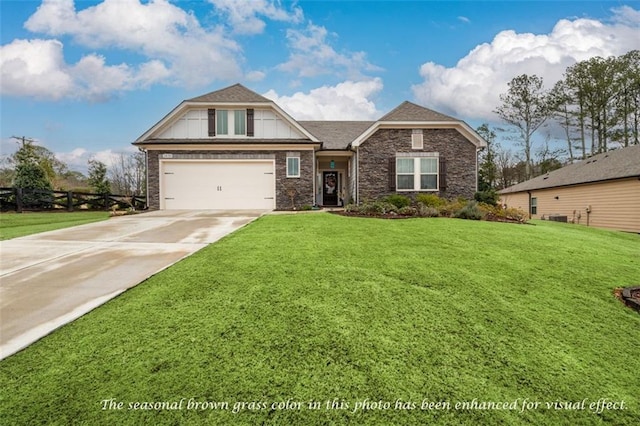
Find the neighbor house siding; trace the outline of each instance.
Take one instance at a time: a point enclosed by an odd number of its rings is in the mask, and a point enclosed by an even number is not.
[[[423,149],[412,149],[412,129],[380,129],[358,147],[358,168],[359,202],[370,200],[395,193],[389,186],[389,161],[399,153],[437,152],[440,158],[446,161],[446,190],[431,192],[446,198],[454,198],[461,197],[472,199],[476,190],[476,147],[455,129],[423,129]],[[409,192],[401,191],[403,195],[415,196],[418,192]]]
[[[568,221],[585,225],[587,224],[587,206],[592,207],[589,216],[589,226],[600,227],[640,233],[640,180],[636,178],[624,179],[588,184],[535,190],[531,190],[531,196],[537,198],[537,214],[532,217],[536,219],[547,218],[551,215],[560,215],[567,216]],[[510,207],[517,207],[524,202],[523,210],[528,210],[528,193],[503,194],[500,199]]]
[[[289,191],[295,191],[294,200],[296,207],[307,205],[313,205],[313,150],[296,150],[291,150],[300,153],[300,178],[286,178],[286,159],[287,151],[266,150],[262,151],[204,150],[193,151],[185,150],[148,150],[148,201],[150,209],[155,210],[160,209],[160,160],[164,154],[170,154],[175,159],[219,159],[228,158],[232,159],[249,158],[275,158],[276,209],[290,209],[292,203]]]

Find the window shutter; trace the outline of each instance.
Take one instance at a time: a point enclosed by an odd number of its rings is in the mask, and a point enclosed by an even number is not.
[[[247,115],[246,113],[247,121],[246,135],[249,136],[253,137],[254,135],[254,109],[247,109]]]
[[[216,127],[215,118],[216,112],[215,114],[215,109],[208,109],[208,135],[211,136],[215,136],[216,134]]]
[[[396,159],[397,158],[393,157],[388,159],[388,182],[389,190],[392,191],[396,191]]]
[[[439,157],[439,191],[442,192],[446,192],[447,188],[446,181],[446,162],[445,158],[441,157]]]

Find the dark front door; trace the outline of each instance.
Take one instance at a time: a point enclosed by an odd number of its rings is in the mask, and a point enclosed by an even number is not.
[[[338,177],[337,172],[329,172],[325,171],[323,174],[323,205],[328,206],[338,206]]]

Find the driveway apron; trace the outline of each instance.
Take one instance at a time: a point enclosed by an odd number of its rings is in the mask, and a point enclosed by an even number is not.
[[[176,210],[150,212],[137,215],[115,217],[105,221],[8,240],[0,242],[0,359],[5,358],[29,345],[61,326],[79,317],[160,271],[252,221],[265,212],[259,211],[187,211]]]

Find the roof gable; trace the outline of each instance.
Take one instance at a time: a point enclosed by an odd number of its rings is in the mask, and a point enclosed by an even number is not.
[[[300,124],[323,143],[323,149],[334,150],[343,150],[348,148],[349,144],[371,126],[375,122],[371,121],[299,121]]]
[[[403,103],[379,119],[379,121],[417,121],[422,122],[439,121],[449,121],[456,122],[461,121],[454,118],[421,106],[405,100]]]
[[[599,154],[582,161],[574,163],[548,173],[499,191],[502,194],[580,184],[640,176],[640,144]]]
[[[272,102],[272,101],[248,89],[239,83],[226,88],[215,91],[187,100],[189,102],[221,103],[259,103]]]

